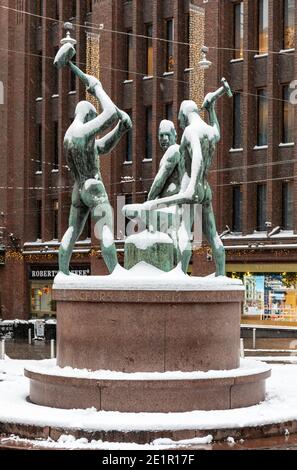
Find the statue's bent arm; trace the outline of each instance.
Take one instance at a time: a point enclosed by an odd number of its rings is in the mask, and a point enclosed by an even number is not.
[[[96,140],[96,146],[100,155],[107,154],[111,152],[115,147],[121,138],[123,134],[123,133],[120,128],[120,123],[118,123],[115,128],[103,137],[101,138]]]
[[[98,133],[105,130],[114,124],[114,123],[118,117],[117,111],[113,111],[112,109],[107,109],[109,110],[104,110],[100,115],[88,122],[84,124],[83,123],[84,135],[87,137],[92,137]]]
[[[203,169],[203,161],[202,156],[201,145],[199,137],[195,134],[186,130],[184,134],[182,146],[183,151],[190,152],[192,161],[191,166],[191,174],[190,181],[187,188],[184,191],[172,196],[161,198],[155,201],[155,208],[156,208],[162,205],[168,205],[168,206],[180,204],[189,204],[197,202],[199,203],[200,196],[199,192],[199,188],[203,186],[201,184],[201,180]]]
[[[99,80],[92,76],[86,74],[80,70],[80,68],[75,65],[69,60],[69,65],[71,69],[81,80],[86,86],[88,91],[97,99],[101,106],[103,111],[98,117],[84,125],[88,133],[90,137],[98,132],[103,131],[110,127],[119,118],[119,114],[117,108],[110,98],[104,90]],[[88,124],[93,124],[89,127]]]
[[[162,191],[166,182],[173,172],[178,162],[179,153],[175,152],[171,157],[167,158],[165,163],[162,166],[162,161],[159,170],[155,178],[149,193],[148,196],[148,200],[153,200],[157,198]],[[164,156],[166,159],[166,152]]]
[[[216,112],[215,107],[215,103],[212,103],[207,109],[209,117],[209,124],[216,129],[217,132],[216,133],[213,138],[214,139],[214,143],[217,144],[220,140],[220,127]]]

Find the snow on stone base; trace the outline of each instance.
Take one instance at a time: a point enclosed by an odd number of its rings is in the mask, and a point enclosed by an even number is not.
[[[106,370],[90,371],[86,369],[77,369],[69,367],[60,367],[56,365],[56,359],[43,360],[33,365],[26,367],[26,370],[36,373],[62,377],[68,377],[84,379],[109,380],[169,380],[200,380],[226,378],[241,377],[249,375],[258,374],[268,371],[271,369],[266,363],[245,358],[240,360],[240,368],[229,370],[210,370],[206,372],[202,371],[186,372],[178,371],[156,372],[141,372],[129,373]]]
[[[261,426],[266,424],[281,423],[297,420],[297,365],[272,365],[272,376],[267,381],[267,397],[265,402],[250,407],[228,410],[204,411],[194,411],[183,413],[126,413],[97,411],[92,408],[85,410],[66,410],[37,406],[26,401],[26,398],[29,394],[29,380],[24,377],[23,372],[24,368],[39,364],[40,361],[1,360],[0,365],[0,423],[19,423],[40,426],[55,426],[66,430],[79,429],[90,431],[107,431],[118,430],[127,432],[140,430],[151,431],[196,429],[208,431],[215,429],[228,429],[241,428],[249,426]]]
[[[132,268],[128,270],[118,265],[112,274],[105,276],[90,276],[66,275],[60,272],[55,276],[53,289],[57,289],[104,290],[142,290],[173,291],[220,290],[218,291],[231,290],[244,291],[244,287],[241,280],[237,279],[232,279],[224,276],[212,277],[199,277],[189,276],[184,273],[179,265],[168,273],[162,271],[144,262],[140,262]]]

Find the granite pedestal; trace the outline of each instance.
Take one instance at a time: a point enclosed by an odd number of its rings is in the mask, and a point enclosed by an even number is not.
[[[61,408],[88,408],[92,406],[100,410],[159,412],[222,409],[228,409],[253,405],[265,399],[265,379],[270,375],[269,371],[242,370],[239,365],[241,303],[244,295],[243,290],[202,290],[191,291],[107,290],[77,289],[54,289],[54,297],[57,302],[57,371],[27,370],[26,374],[30,379],[30,400],[37,404]],[[101,371],[83,378],[76,370]],[[205,375],[195,377],[195,371],[204,371]],[[72,367],[64,374],[64,367]]]

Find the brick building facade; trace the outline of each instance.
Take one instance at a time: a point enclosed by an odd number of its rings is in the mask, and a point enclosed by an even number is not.
[[[202,39],[209,48],[208,58],[213,64],[204,76],[205,92],[216,90],[222,75],[226,77],[236,95],[235,99],[221,98],[217,106],[222,135],[210,176],[213,193],[213,201],[219,233],[228,225],[232,231],[223,238],[227,251],[227,271],[237,276],[246,273],[290,273],[293,280],[297,262],[297,212],[293,202],[296,194],[296,147],[293,142],[283,142],[284,116],[292,118],[292,111],[284,108],[284,87],[295,78],[296,57],[296,30],[293,26],[289,47],[288,31],[292,29],[292,2],[281,1],[183,0],[77,0],[73,2],[68,0],[0,0],[0,80],[4,86],[4,105],[0,105],[1,138],[0,155],[0,214],[3,234],[0,240],[0,285],[2,318],[26,318],[54,314],[51,290],[52,279],[57,269],[57,252],[60,240],[67,227],[72,183],[63,153],[63,137],[73,117],[76,102],[86,97],[84,87],[77,79],[75,84],[67,69],[56,72],[52,63],[61,38],[65,35],[62,22],[71,20],[75,26],[74,34],[77,40],[77,63],[84,69],[88,64],[87,50],[89,37],[96,37],[100,45],[100,80],[116,104],[132,116],[133,132],[122,141],[111,155],[101,159],[102,174],[112,205],[116,208],[117,196],[123,196],[127,202],[141,202],[145,200],[162,155],[157,138],[159,122],[165,117],[172,118],[177,126],[177,114],[181,101],[190,97],[196,69],[191,66],[189,40],[189,15],[193,12],[203,16],[204,35]],[[89,226],[77,244],[71,265],[72,269],[94,274],[105,273],[105,267],[97,252],[97,242]],[[215,269],[204,247],[193,254],[192,273],[208,274]],[[267,232],[277,226],[282,230],[274,236],[267,238]],[[297,8],[293,9],[295,27],[297,19]],[[296,118],[292,135],[297,136]],[[272,225],[266,230],[265,222]],[[289,18],[283,14],[290,10]]]
[[[296,166],[297,107],[289,100],[294,97],[297,57],[296,39],[297,7],[294,0],[256,0],[232,1],[224,0],[218,3],[219,30],[218,45],[220,51],[218,77],[225,76],[229,82],[234,93],[234,100],[226,100],[220,110],[220,118],[222,137],[217,153],[216,184],[217,199],[216,212],[218,226],[222,228],[227,224],[232,231],[223,238],[227,253],[227,271],[243,278],[248,291],[253,284],[255,293],[246,304],[246,312],[266,314],[270,316],[282,316],[296,320],[297,216],[296,197],[297,193]],[[207,39],[218,31],[214,28],[207,32]]]
[[[101,159],[101,173],[114,208],[119,194],[127,201],[144,202],[161,157],[157,136],[159,121],[165,117],[173,117],[177,125],[177,113],[181,101],[189,96],[189,52],[188,43],[189,2],[180,0],[144,1],[93,0],[88,1],[50,0],[1,0],[0,56],[2,63],[0,78],[5,88],[5,100],[0,112],[2,130],[1,143],[0,210],[4,229],[1,240],[5,249],[0,267],[2,319],[53,315],[55,307],[51,299],[52,280],[57,268],[57,253],[60,240],[67,227],[72,183],[63,153],[63,137],[73,117],[76,103],[85,97],[85,88],[77,79],[75,85],[67,69],[57,72],[53,66],[53,59],[64,35],[63,22],[71,20],[75,27],[77,50],[76,62],[86,70],[88,38],[97,38],[100,43],[100,79],[105,89],[118,106],[131,114],[133,122],[133,133],[122,141],[113,154]],[[70,268],[92,274],[107,273],[98,253],[98,244],[89,226],[77,244]],[[154,40],[156,37],[175,41]]]

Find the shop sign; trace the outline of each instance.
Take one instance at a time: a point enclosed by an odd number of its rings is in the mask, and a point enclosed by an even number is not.
[[[30,266],[29,269],[29,276],[30,280],[45,280],[54,279],[58,272],[58,267],[52,267]],[[82,276],[86,276],[91,274],[90,267],[86,266],[79,266],[74,269],[69,270],[73,273]]]

